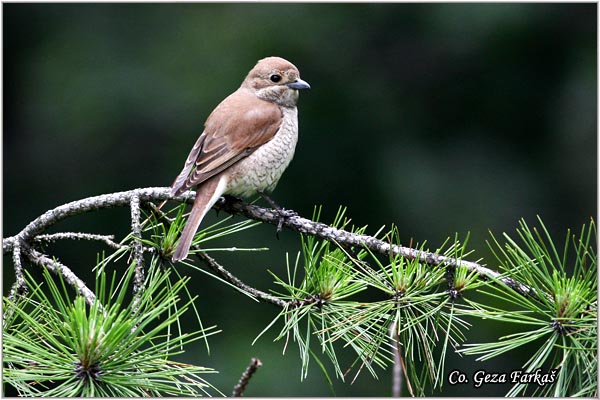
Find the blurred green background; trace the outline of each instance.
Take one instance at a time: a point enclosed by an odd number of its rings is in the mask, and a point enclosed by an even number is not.
[[[313,89],[302,93],[299,106],[300,136],[295,158],[272,196],[280,204],[310,218],[314,205],[323,205],[323,220],[330,223],[339,205],[347,206],[352,222],[373,233],[382,225],[398,224],[404,243],[426,241],[433,250],[449,236],[471,232],[472,259],[481,258],[495,266],[485,243],[489,231],[513,233],[521,217],[533,225],[538,214],[561,241],[567,228],[577,229],[597,212],[597,107],[596,4],[256,4],[3,4],[4,63],[3,236],[12,236],[42,212],[66,202],[94,195],[149,186],[168,186],[179,172],[210,111],[239,84],[258,59],[275,54],[294,62]],[[272,343],[279,326],[251,346],[253,339],[277,313],[276,307],[256,303],[216,281],[181,267],[182,273],[191,275],[205,325],[217,324],[224,332],[211,338],[211,354],[200,344],[190,347],[182,360],[215,368],[221,373],[208,378],[228,394],[253,355],[265,363],[247,388],[247,396],[326,396],[332,394],[317,364],[312,362],[308,379],[301,383],[299,355],[293,343],[282,356],[283,342]],[[298,235],[285,230],[276,241],[274,227],[262,226],[220,244],[271,248],[270,252],[218,255],[218,259],[242,279],[266,291],[274,287],[267,268],[284,277],[286,251],[294,257],[300,246]],[[60,224],[57,229],[126,235],[129,223],[127,209],[82,216]],[[52,252],[93,286],[91,269],[102,246],[92,243],[59,243]],[[353,385],[335,381],[335,394],[342,396],[388,396],[391,391],[390,371],[381,371],[378,381],[365,371]],[[498,372],[514,370],[535,349],[527,349],[487,364],[452,356],[447,366],[469,373],[480,368]],[[437,395],[504,395],[508,387],[499,385],[446,387]],[[468,339],[489,341],[516,328],[475,322]],[[4,291],[13,283],[10,257],[4,257]],[[209,220],[224,218],[211,213]]]

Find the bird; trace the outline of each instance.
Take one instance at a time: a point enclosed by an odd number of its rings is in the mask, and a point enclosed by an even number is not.
[[[297,104],[300,90],[310,89],[309,83],[301,79],[298,68],[286,59],[272,56],[260,59],[247,75],[238,89],[219,103],[206,120],[203,131],[192,148],[181,171],[171,186],[172,198],[196,187],[196,197],[172,257],[173,263],[187,258],[194,236],[204,217],[221,196],[228,195],[247,198],[254,195],[269,193],[274,189],[293,157],[298,138],[298,119]]]

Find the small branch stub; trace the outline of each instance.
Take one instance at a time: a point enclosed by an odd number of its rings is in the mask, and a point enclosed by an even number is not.
[[[239,381],[235,386],[232,393],[232,397],[241,397],[247,386],[249,381],[256,372],[258,368],[262,367],[262,362],[257,358],[252,358],[250,363],[242,375]]]

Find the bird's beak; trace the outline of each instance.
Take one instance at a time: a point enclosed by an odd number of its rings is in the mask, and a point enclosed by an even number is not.
[[[307,82],[300,79],[298,79],[294,82],[293,82],[286,84],[287,87],[297,90],[310,89],[310,85]]]

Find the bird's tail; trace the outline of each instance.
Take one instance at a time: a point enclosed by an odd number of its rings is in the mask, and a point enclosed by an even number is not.
[[[173,263],[179,261],[187,257],[195,234],[200,224],[204,217],[224,192],[225,182],[223,178],[213,178],[204,182],[198,187],[195,200],[193,206],[181,235],[179,242],[172,258]]]

